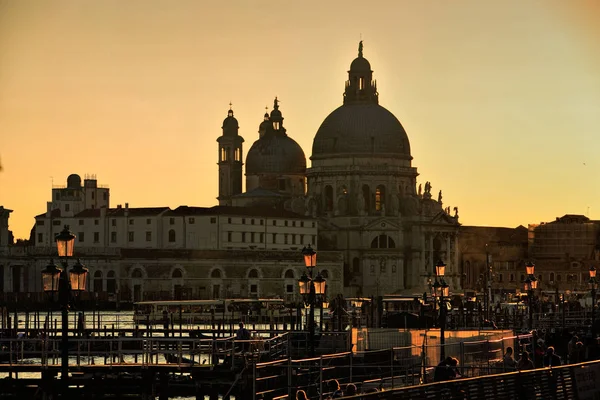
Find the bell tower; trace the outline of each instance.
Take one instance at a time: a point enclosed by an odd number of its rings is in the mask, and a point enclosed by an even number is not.
[[[239,126],[231,108],[232,104],[230,102],[230,108],[222,126],[222,135],[217,139],[219,152],[218,156],[219,176],[219,205],[232,205],[231,197],[238,194],[242,193],[242,179],[243,153],[242,144],[245,140],[238,134]]]

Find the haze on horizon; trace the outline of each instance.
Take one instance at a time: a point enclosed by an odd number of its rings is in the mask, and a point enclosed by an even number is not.
[[[443,189],[444,206],[459,207],[461,223],[468,225],[514,226],[551,220],[566,213],[584,214],[600,220],[600,189],[597,184],[600,148],[600,2],[589,0],[428,1],[330,1],[280,2],[232,0],[228,2],[136,0],[122,1],[56,0],[52,2],[0,0],[0,157],[4,169],[0,174],[0,205],[13,210],[9,224],[16,238],[28,238],[36,215],[45,212],[53,184],[65,184],[68,174],[97,174],[98,182],[111,187],[111,206],[128,202],[130,207],[195,205],[210,206],[217,204],[217,142],[231,100],[245,142],[244,155],[256,139],[265,106],[272,107],[274,97],[278,95],[288,134],[300,144],[309,159],[315,133],[326,116],[341,104],[346,73],[362,36],[365,56],[371,63],[380,94],[380,104],[396,115],[408,133],[420,183],[431,181],[434,194]]]

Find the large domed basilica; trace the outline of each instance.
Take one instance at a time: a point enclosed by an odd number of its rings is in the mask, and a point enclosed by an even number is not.
[[[307,165],[303,149],[287,134],[277,99],[270,114],[266,113],[259,127],[259,137],[251,147],[246,158],[246,192],[241,192],[242,156],[243,138],[237,134],[238,126],[231,109],[223,125],[223,134],[219,139],[219,204],[239,206],[270,205],[317,218],[319,225],[318,246],[320,250],[338,250],[344,255],[344,286],[347,295],[422,294],[430,283],[435,262],[440,258],[447,263],[446,281],[456,290],[460,287],[457,263],[458,208],[443,207],[441,190],[434,200],[431,183],[417,186],[417,169],[413,167],[408,135],[399,120],[379,103],[379,94],[370,63],[364,56],[361,41],[357,57],[352,61],[344,87],[343,104],[328,115],[317,130],[313,143],[310,169]]]

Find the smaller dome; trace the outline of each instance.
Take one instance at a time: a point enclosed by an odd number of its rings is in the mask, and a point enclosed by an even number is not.
[[[72,174],[68,176],[67,181],[67,187],[70,188],[81,188],[81,178],[79,175],[75,174]]]
[[[228,112],[228,116],[224,119],[222,127],[224,136],[236,136],[238,132],[239,126],[237,119],[233,116],[233,110],[230,109]]]
[[[371,67],[369,61],[361,56],[359,56],[353,60],[350,67],[350,71],[355,72],[371,72]]]

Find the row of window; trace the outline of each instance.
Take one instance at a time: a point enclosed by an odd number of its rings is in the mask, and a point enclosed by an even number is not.
[[[176,232],[173,230],[169,230],[168,235],[168,242],[172,243],[176,242]],[[85,243],[85,232],[78,232],[76,236],[79,243]],[[93,232],[93,243],[100,243],[100,232]],[[110,243],[117,243],[117,232],[110,232]],[[145,240],[148,242],[152,241],[152,231],[145,231]],[[128,232],[128,242],[135,242],[135,232],[131,231],[132,232]],[[38,243],[43,243],[44,236],[43,233],[38,233]]]
[[[188,217],[188,224],[195,224],[195,217]],[[214,217],[210,217],[210,224],[216,224],[218,218]],[[175,218],[170,217],[169,220],[169,225],[175,225]],[[53,220],[53,225],[60,226],[62,222],[59,220]],[[81,226],[85,224],[85,219],[79,219],[77,224]],[[117,219],[111,219],[111,226],[117,226]],[[37,223],[38,226],[43,226],[46,222],[43,220],[38,220]],[[288,220],[284,220],[282,225],[286,227],[290,225]],[[298,222],[294,220],[290,222],[292,227],[296,227]],[[146,220],[146,225],[150,225],[152,223],[152,219],[148,218]],[[129,225],[135,225],[135,219],[129,219]],[[241,218],[241,224],[246,224],[246,218]],[[99,225],[99,219],[94,219],[94,225]],[[251,225],[255,225],[255,219],[249,219]],[[278,226],[277,220],[273,220],[272,223],[273,226]],[[299,221],[299,227],[304,227],[304,221]],[[260,225],[264,225],[264,220],[260,218],[259,223]],[[232,225],[232,218],[228,218],[228,223]],[[313,229],[316,225],[316,223],[312,222]]]
[[[302,235],[290,234],[282,234],[272,233],[272,243],[277,244],[277,236],[283,236],[284,242],[279,244],[297,244],[299,245],[302,244]],[[264,243],[264,233],[246,232],[241,232],[241,243]],[[233,242],[233,232],[227,232],[227,242]],[[316,243],[316,235],[311,235],[311,243]],[[290,242],[290,236],[291,238],[291,243]]]
[[[387,270],[386,265],[382,264],[380,266],[380,273],[386,273]],[[375,265],[371,265],[370,268],[370,275],[375,275],[376,270]],[[391,271],[392,273],[396,273],[397,271],[397,267],[396,265],[392,265],[391,267]]]
[[[585,276],[586,275],[582,273],[581,280],[579,274],[566,274],[566,282],[570,283],[585,282],[589,279],[589,275]],[[548,282],[562,282],[562,274],[548,273]],[[497,276],[497,281],[501,283],[503,280],[503,273],[498,273]],[[515,282],[515,273],[511,273],[509,276],[509,282]],[[526,278],[526,274],[520,274],[520,282],[524,282]],[[543,280],[543,275],[539,274],[537,278],[541,281]]]

